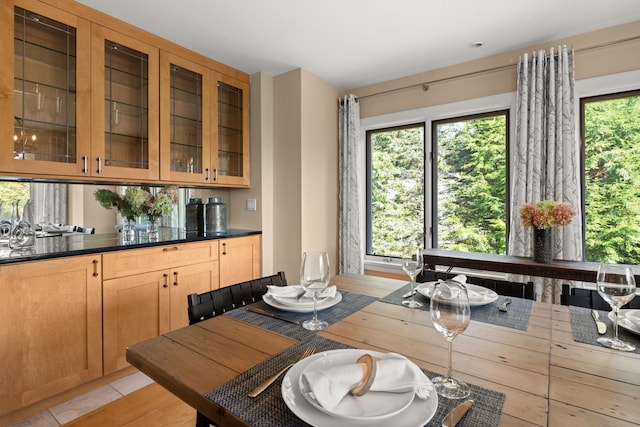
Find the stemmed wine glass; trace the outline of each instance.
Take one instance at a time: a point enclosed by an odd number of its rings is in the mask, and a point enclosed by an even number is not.
[[[597,290],[600,295],[612,308],[614,312],[614,337],[600,337],[597,340],[601,345],[618,350],[629,351],[635,351],[635,346],[618,339],[618,323],[619,309],[635,297],[636,287],[635,279],[629,267],[615,264],[600,264],[598,269],[597,278]]]
[[[423,304],[415,300],[414,295],[414,291],[416,279],[417,275],[421,272],[423,268],[422,255],[422,249],[417,249],[411,257],[405,258],[402,261],[402,267],[405,273],[409,275],[411,282],[410,295],[410,299],[402,302],[402,304],[410,308],[420,308]]]
[[[466,288],[456,281],[448,280],[436,284],[430,299],[430,308],[431,318],[435,328],[443,334],[449,345],[448,352],[448,368],[446,377],[438,376],[431,380],[435,389],[439,395],[451,399],[461,399],[467,397],[470,393],[469,385],[460,380],[452,377],[452,343],[454,338],[466,330],[470,320],[470,307]]]
[[[311,294],[313,298],[313,318],[309,320],[304,321],[302,325],[305,329],[312,330],[322,330],[328,326],[328,322],[317,319],[317,300],[318,294],[327,287],[330,277],[328,256],[326,252],[318,251],[311,251],[303,253],[300,271],[300,281],[301,285],[307,293]]]

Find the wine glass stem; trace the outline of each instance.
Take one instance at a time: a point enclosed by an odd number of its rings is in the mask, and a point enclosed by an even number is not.
[[[317,317],[317,293],[315,292],[313,292],[313,305],[314,309],[313,320],[315,322],[317,322],[318,318]]]
[[[412,275],[410,275],[410,285],[411,301],[413,305],[415,299],[414,296],[415,281],[415,277]]]
[[[613,307],[614,311],[614,335],[616,342],[618,339],[618,311],[619,309],[617,305]]]
[[[448,362],[447,377],[450,381],[452,378],[452,344],[453,340],[448,340],[449,347],[448,350]]]

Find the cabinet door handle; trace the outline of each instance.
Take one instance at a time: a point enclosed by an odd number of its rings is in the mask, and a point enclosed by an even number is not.
[[[86,174],[87,172],[88,174],[88,156],[84,156],[82,157],[83,161],[83,167],[82,172]]]
[[[216,181],[218,180],[218,172],[217,168],[214,168],[213,180]]]
[[[98,263],[100,263],[96,260],[93,260],[94,270],[93,275],[94,277],[98,277],[99,276],[98,269]]]
[[[223,242],[222,244],[223,248],[223,250],[222,254],[225,255],[226,255],[226,243]]]
[[[174,281],[173,285],[176,286],[178,286],[178,272],[174,272],[173,275],[174,273]]]
[[[100,157],[97,158],[98,166],[97,173],[100,174],[102,173],[102,158]]]
[[[209,170],[209,168],[206,168],[205,171],[205,180],[208,181],[209,181],[210,177]]]
[[[168,274],[164,273],[163,275],[164,279],[164,282],[163,287],[166,288],[168,287]]]

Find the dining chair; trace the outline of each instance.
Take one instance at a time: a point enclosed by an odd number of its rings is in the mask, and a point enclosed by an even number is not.
[[[569,305],[606,311],[610,311],[611,307],[599,294],[597,290],[580,288],[573,287],[568,284],[562,284],[561,305]],[[640,297],[636,296],[633,300],[621,307],[623,309],[640,309]]]
[[[532,300],[536,300],[535,286],[533,282],[526,282],[526,283],[501,280],[473,276],[465,274],[468,283],[491,289],[500,295],[520,298]],[[425,269],[418,278],[417,282],[426,282],[440,280],[447,280],[459,275],[455,273]]]
[[[193,324],[203,320],[208,319],[248,304],[262,300],[262,297],[268,290],[267,286],[286,286],[287,284],[285,273],[282,271],[273,275],[231,285],[199,294],[191,294],[187,295],[189,324]]]
[[[217,316],[234,309],[262,300],[263,295],[268,291],[267,286],[287,286],[285,274],[282,270],[275,275],[267,276],[252,280],[231,285],[199,294],[191,294],[187,295],[189,324],[191,325],[210,318]],[[196,427],[208,427],[216,425],[203,414],[197,411],[196,418]]]

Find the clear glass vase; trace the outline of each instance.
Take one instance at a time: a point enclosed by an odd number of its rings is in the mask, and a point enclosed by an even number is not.
[[[122,236],[123,242],[125,244],[130,244],[135,242],[135,220],[133,219],[123,218]]]
[[[147,234],[149,242],[155,242],[159,241],[159,217],[153,216],[148,216],[147,221]]]

